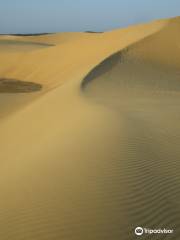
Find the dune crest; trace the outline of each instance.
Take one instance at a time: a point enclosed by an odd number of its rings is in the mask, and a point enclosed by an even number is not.
[[[180,233],[180,209],[179,205],[180,195],[180,180],[179,176],[180,166],[180,129],[179,125],[180,85],[179,73],[180,69],[179,28],[180,18],[166,19],[103,33],[64,33],[40,36],[13,36],[14,41],[33,41],[56,45],[26,52],[20,51],[0,51],[0,90],[7,91],[0,94],[0,157],[1,161],[0,176],[0,188],[1,192],[0,205],[1,218],[0,223],[0,240],[18,240],[22,239],[31,240],[55,240],[59,239],[78,240],[84,239],[97,240],[126,240],[135,239],[134,230],[137,226],[152,228],[165,228],[174,229],[174,233],[165,237],[172,239],[179,239]],[[158,239],[155,234],[150,239]],[[28,90],[41,90],[34,92],[28,92]],[[5,39],[10,36],[0,36]]]

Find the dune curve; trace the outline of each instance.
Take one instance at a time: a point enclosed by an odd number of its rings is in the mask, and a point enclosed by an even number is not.
[[[169,25],[160,31],[114,54],[106,59],[94,68],[83,80],[81,84],[82,93],[87,100],[104,106],[107,110],[115,114],[117,122],[112,127],[116,133],[116,140],[112,155],[115,155],[112,162],[121,162],[121,167],[116,166],[123,178],[122,182],[126,185],[126,196],[122,204],[129,217],[132,226],[147,226],[152,229],[154,228],[167,226],[171,229],[176,229],[176,235],[170,236],[170,239],[178,239],[179,234],[180,210],[177,202],[180,197],[180,183],[178,179],[180,168],[179,160],[180,158],[180,151],[177,143],[180,139],[180,133],[179,122],[180,114],[179,110],[180,98],[180,68],[179,61],[180,51],[175,41],[180,40],[178,28],[173,28],[174,25]],[[129,230],[123,235],[123,239],[131,239],[127,237],[127,233],[134,230],[129,227],[129,221],[126,227]],[[167,38],[170,32],[176,38]]]
[[[57,45],[53,47],[44,48],[26,52],[3,52],[0,56],[0,79],[19,79],[42,86],[42,91],[23,93],[0,93],[0,161],[0,189],[1,193],[0,202],[0,240],[55,240],[60,239],[65,240],[110,240],[127,240],[136,239],[134,228],[138,226],[150,228],[165,228],[174,229],[173,235],[163,236],[158,238],[179,239],[180,233],[180,179],[179,175],[180,165],[180,152],[179,148],[180,138],[180,132],[179,121],[180,117],[179,46],[179,18],[164,20],[99,34],[79,33],[66,33],[41,36],[32,36],[12,37],[16,40],[44,42]],[[150,239],[158,239],[156,235],[151,235]],[[12,87],[18,88],[19,81],[17,85]]]

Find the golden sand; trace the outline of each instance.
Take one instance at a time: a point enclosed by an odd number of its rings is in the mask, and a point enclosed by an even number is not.
[[[180,209],[179,205],[180,195],[180,161],[180,129],[179,125],[180,115],[179,107],[180,103],[180,64],[180,18],[172,18],[103,33],[66,33],[37,36],[0,36],[0,157],[1,161],[0,176],[0,240],[102,240],[126,240],[135,239],[134,228],[138,226],[150,228],[162,228],[166,227],[176,232],[168,238],[177,240],[180,236]],[[42,86],[34,92],[36,86]],[[150,239],[157,239],[155,235]]]

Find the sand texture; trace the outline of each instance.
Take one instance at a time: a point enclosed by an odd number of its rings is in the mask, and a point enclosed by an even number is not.
[[[126,240],[139,239],[134,233],[135,227],[175,229],[173,235],[143,235],[141,239],[180,239],[180,91],[180,18],[176,17],[102,33],[62,33],[31,36],[0,36],[0,216],[0,240]]]

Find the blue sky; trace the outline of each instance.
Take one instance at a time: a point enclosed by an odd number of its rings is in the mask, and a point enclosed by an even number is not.
[[[0,33],[26,33],[49,32],[80,31],[92,30],[93,31],[102,31],[125,26],[132,24],[149,21],[153,19],[171,17],[180,15],[180,0],[0,0]]]

